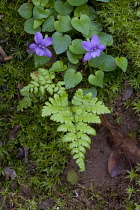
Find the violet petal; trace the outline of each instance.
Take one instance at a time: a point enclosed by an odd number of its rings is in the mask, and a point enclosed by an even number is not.
[[[99,49],[102,51],[107,47],[104,45],[99,45],[98,48]]]
[[[35,50],[35,51],[38,56],[43,56],[44,54],[44,49],[38,46],[37,46]]]
[[[100,54],[100,50],[96,49],[98,50],[91,52],[91,57],[96,58],[94,57],[98,57]]]
[[[43,37],[41,33],[39,32],[37,32],[34,37],[35,42],[39,45],[43,44],[42,43]]]
[[[95,36],[92,36],[91,43],[93,47],[96,47],[100,45],[100,41],[97,35],[93,35]]]
[[[45,49],[44,50],[44,56],[49,57],[53,56],[51,55],[53,54],[49,51],[51,50]]]
[[[33,43],[34,44],[30,44],[29,47],[30,49],[35,51],[35,50],[37,46],[37,45]]]
[[[86,51],[90,51],[94,48],[93,47],[90,42],[86,41],[84,41],[82,42],[82,46]]]
[[[46,47],[52,44],[53,41],[51,37],[46,37],[48,38],[44,38],[42,41],[42,44],[41,45],[45,47]]]
[[[87,61],[91,59],[91,52],[87,52],[84,57],[84,61]]]

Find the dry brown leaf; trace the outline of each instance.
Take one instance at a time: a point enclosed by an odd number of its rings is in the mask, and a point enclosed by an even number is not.
[[[17,175],[14,169],[11,168],[13,167],[6,167],[3,169],[4,175],[5,177],[10,178],[13,180],[17,177]]]
[[[109,174],[111,177],[115,177],[121,174],[126,170],[130,169],[131,167],[129,162],[125,155],[119,147],[116,147],[112,152],[108,160],[108,170]]]
[[[9,139],[12,140],[15,138],[16,138],[18,130],[20,130],[21,126],[19,125],[14,125],[13,129],[10,131],[9,135]]]
[[[115,128],[111,125],[108,122],[104,114],[101,117],[102,124],[109,129],[109,130],[111,134],[109,138],[109,140],[113,146],[113,147],[117,148],[112,153],[109,158],[108,167],[109,174],[113,177],[117,176],[117,172],[119,174],[122,170],[126,169],[126,170],[128,169],[127,162],[131,168],[135,163],[140,162],[140,147],[139,149],[137,140],[128,135],[129,136],[124,136],[119,130],[119,128]]]

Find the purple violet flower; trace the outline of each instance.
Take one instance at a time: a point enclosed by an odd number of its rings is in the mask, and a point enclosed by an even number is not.
[[[82,47],[87,51],[89,51],[85,54],[84,59],[84,61],[87,61],[91,59],[92,58],[94,58],[100,55],[100,53],[107,47],[104,45],[100,45],[100,41],[98,36],[96,35],[92,36],[92,37],[91,41],[83,41],[82,43]]]
[[[43,39],[43,37],[41,33],[39,32],[37,32],[34,37],[34,39],[36,43],[36,44],[34,43],[29,46],[29,48],[35,52],[38,56],[43,56],[43,55],[47,57],[51,57],[52,55],[52,53],[50,52],[51,51],[45,48],[52,44],[53,41],[51,37],[48,37]]]

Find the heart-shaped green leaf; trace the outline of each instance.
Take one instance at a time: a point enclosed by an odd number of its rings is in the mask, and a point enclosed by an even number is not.
[[[102,88],[103,86],[103,84],[104,72],[100,70],[98,71],[96,71],[94,76],[92,73],[88,78],[89,83],[93,85],[98,86]]]
[[[56,32],[52,35],[53,41],[53,45],[56,52],[56,54],[60,54],[67,50],[67,49],[71,43],[71,38],[70,36],[65,34],[64,36],[62,33]]]
[[[18,10],[19,13],[22,17],[27,19],[31,17],[32,15],[32,13],[33,5],[29,3],[25,3],[21,5]]]
[[[116,67],[116,65],[114,57],[113,57],[109,55],[107,55],[103,52],[100,54],[101,55],[95,58],[91,58],[89,61],[89,65],[95,68],[98,68],[103,71],[113,71]]]
[[[78,66],[78,64],[73,64],[70,62],[68,62],[68,69],[73,69],[77,70]]]
[[[38,20],[34,20],[34,24],[33,29],[36,29],[37,28],[43,23],[44,19],[36,19]]]
[[[54,17],[52,16],[50,16],[46,19],[45,20],[42,25],[42,31],[45,32],[51,32],[55,30],[54,25]]]
[[[49,9],[45,9],[44,11],[44,7],[40,5],[38,6],[34,6],[33,12],[33,16],[35,19],[39,19],[46,18],[50,15],[50,13]]]
[[[72,29],[71,20],[70,16],[68,15],[63,16],[65,15],[58,15],[57,17],[58,19],[59,20],[54,22],[54,26],[56,30],[56,31],[61,32],[66,32],[71,30]]]
[[[48,4],[49,0],[40,0],[41,7],[42,6],[46,6]]]
[[[71,5],[75,6],[79,6],[84,4],[89,1],[87,0],[67,0],[67,2]]]
[[[92,94],[92,98],[96,97],[97,95],[97,91],[95,87],[93,87],[86,89],[87,88],[82,88],[83,92],[83,95],[85,95],[91,92]]]
[[[49,0],[48,4],[46,6],[48,9],[49,7],[51,11],[52,7],[53,9],[54,7],[55,0]]]
[[[62,61],[56,61],[49,70],[51,72],[58,72],[65,71],[67,69],[67,65],[64,65]]]
[[[82,15],[81,14],[80,19],[78,17],[74,17],[71,21],[72,26],[78,31],[87,35],[89,32],[91,26],[91,22],[89,17],[86,15]]]
[[[40,0],[32,0],[33,4],[38,6],[39,4],[40,6]]]
[[[82,46],[82,41],[84,40],[79,39],[75,39],[72,41],[72,45],[69,46],[69,49],[72,53],[77,54],[84,54],[86,52],[84,48]]]
[[[100,66],[99,69],[103,71],[112,71],[116,69],[116,67],[115,58],[110,55],[106,55],[106,57]]]
[[[72,64],[77,64],[79,62],[79,58],[83,57],[81,56],[83,55],[78,55],[74,54],[69,50],[67,50],[67,56],[69,60]]]
[[[119,57],[121,58],[117,57],[115,59],[116,64],[124,71],[122,72],[126,72],[127,67],[128,63],[127,59],[124,57]]]
[[[39,6],[37,5],[46,6],[49,1],[50,0],[32,0],[33,4]]]
[[[100,31],[99,30],[96,26],[92,25],[91,26],[89,32],[87,35],[83,33],[82,35],[86,38],[92,38],[93,35],[98,35]]]
[[[80,17],[82,14],[89,15],[89,6],[88,8],[87,4],[83,4],[85,5],[78,6],[74,11],[74,16],[76,17]]]
[[[98,36],[100,40],[100,44],[106,45],[107,46],[111,46],[113,43],[113,37],[109,34],[103,32],[99,32],[101,33],[98,33]]]
[[[94,15],[96,15],[96,11],[95,10],[92,6],[88,6],[89,10],[89,16],[91,20],[94,20]],[[93,22],[92,21],[92,23],[93,23]]]
[[[59,0],[55,1],[54,7],[55,9],[59,14],[66,15],[70,14],[73,10],[74,7],[66,2],[63,2]]]
[[[34,60],[35,68],[39,67],[47,63],[47,62],[51,59],[45,56],[39,56],[35,54],[34,56]]]
[[[72,88],[79,84],[82,80],[82,74],[79,72],[75,73],[77,72],[73,69],[69,69],[65,72],[64,76],[64,80],[66,89]]]
[[[34,23],[34,18],[29,18],[29,19],[25,21],[24,25],[24,29],[27,33],[32,34],[36,34],[36,32],[40,32],[41,30],[41,28],[39,27],[35,29],[33,29]]]
[[[103,52],[101,52],[100,56],[99,56],[95,58],[91,58],[88,63],[89,63],[89,65],[95,68],[99,68],[100,66],[100,64],[101,66],[106,57],[106,54]]]

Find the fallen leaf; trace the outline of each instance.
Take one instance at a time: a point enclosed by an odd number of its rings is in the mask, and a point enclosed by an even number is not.
[[[11,178],[13,181],[17,176],[17,175],[14,169],[11,168],[13,167],[6,167],[3,169],[4,175],[6,178]]]
[[[129,170],[131,167],[129,162],[125,155],[119,147],[116,147],[112,152],[108,160],[108,170],[109,174],[111,177],[115,177],[121,174],[126,170]]]
[[[125,136],[120,132],[119,127],[117,128],[116,126],[116,128],[111,125],[110,125],[105,116],[106,115],[101,115],[101,119],[102,125],[103,125],[108,128],[111,134],[109,138],[111,138],[111,140],[109,140],[113,146],[113,148],[117,148],[111,154],[108,161],[108,170],[111,177],[114,177],[120,174],[122,170],[128,170],[128,163],[130,167],[136,165],[136,163],[140,163],[140,149],[138,146],[138,141],[130,136],[129,135]]]
[[[53,206],[55,202],[53,199],[48,199],[44,201],[39,204],[39,208],[42,210],[47,210],[48,208],[48,210],[53,207]]]
[[[132,85],[130,85],[126,82],[125,81],[124,93],[123,91],[122,100],[124,101],[131,97],[131,96],[133,92],[133,88],[130,86]]]
[[[16,124],[17,125],[14,125],[13,129],[10,131],[9,136],[9,140],[11,140],[15,139],[17,135],[17,131],[20,130],[21,126]]]
[[[77,183],[80,179],[76,172],[74,170],[70,170],[67,174],[67,181],[68,181],[73,185]]]
[[[23,84],[19,82],[17,85],[18,90],[20,91],[24,86]]]
[[[7,57],[7,54],[6,53],[0,45],[0,54],[3,58]]]
[[[25,163],[28,163],[28,147],[26,145],[24,148],[24,159]]]

